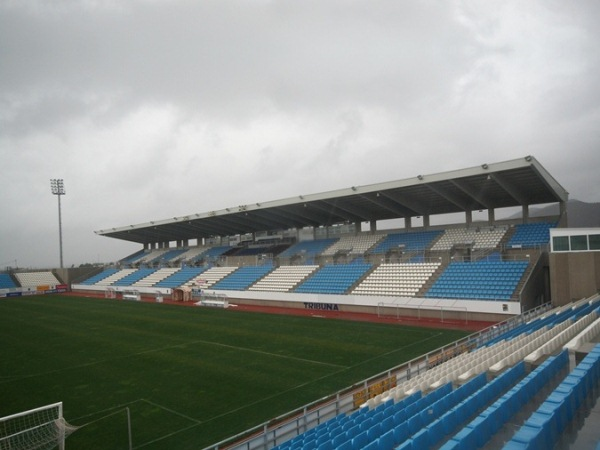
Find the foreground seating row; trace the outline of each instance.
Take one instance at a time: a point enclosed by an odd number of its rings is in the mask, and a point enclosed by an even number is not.
[[[495,449],[499,442],[508,450],[551,448],[575,417],[584,417],[580,410],[596,400],[600,386],[600,344],[596,345],[574,369],[570,370],[569,344],[557,353],[542,357],[532,365],[521,359],[505,366],[495,374],[488,371],[489,365],[477,366],[478,361],[505,355],[522,347],[541,346],[577,323],[590,323],[597,315],[599,295],[578,303],[575,308],[561,307],[534,321],[545,324],[534,330],[522,328],[519,335],[505,335],[506,339],[489,346],[482,346],[456,356],[367,401],[359,408],[347,414],[341,414],[284,442],[275,442],[275,450],[297,449],[344,450],[356,449],[377,450],[412,450],[434,448],[446,450],[482,448],[493,442]],[[477,367],[479,372],[463,380],[457,379],[449,381],[442,376],[450,368],[464,371],[467,367]],[[590,335],[587,327],[575,337],[581,339]],[[534,412],[524,416],[518,413],[529,410]],[[441,376],[440,382],[431,384],[430,381]],[[557,322],[547,321],[548,316]]]

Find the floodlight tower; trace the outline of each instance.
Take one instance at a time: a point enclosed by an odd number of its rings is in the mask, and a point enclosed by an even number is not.
[[[59,237],[60,259],[60,268],[63,269],[63,255],[62,232],[61,209],[61,196],[65,194],[64,184],[63,179],[51,179],[51,190],[52,194],[58,196],[58,207],[59,229]]]

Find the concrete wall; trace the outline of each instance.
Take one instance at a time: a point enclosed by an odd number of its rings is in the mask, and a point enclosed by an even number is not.
[[[521,306],[523,311],[527,311],[550,301],[551,295],[549,277],[549,261],[547,253],[542,253],[539,257],[528,278],[527,282],[524,286],[521,293]]]
[[[77,268],[64,268],[62,269],[58,268],[53,270],[53,273],[62,281],[66,284],[70,284],[87,279],[96,274],[101,272],[105,268],[101,267],[81,267]]]
[[[205,290],[207,294],[224,294],[229,302],[242,304],[320,310],[334,310],[376,314],[380,313],[386,316],[404,316],[426,318],[487,321],[501,321],[522,312],[520,303],[513,301],[498,301],[443,299],[389,297],[346,295],[306,294],[252,291]],[[120,293],[134,289],[138,290],[143,297],[154,297],[159,292],[168,298],[171,294],[171,288],[134,287],[116,287],[115,290]],[[105,288],[97,286],[72,285],[72,290],[81,294],[92,293],[98,295],[103,293]]]
[[[597,293],[600,291],[600,252],[572,252],[568,253],[550,253],[550,273],[552,302],[554,306],[560,306],[575,300],[588,297]]]

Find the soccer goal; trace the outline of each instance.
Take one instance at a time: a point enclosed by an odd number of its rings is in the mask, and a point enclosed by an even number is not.
[[[49,450],[57,447],[61,450],[65,449],[65,438],[79,428],[70,425],[64,420],[62,402],[59,402],[0,418],[0,450]]]

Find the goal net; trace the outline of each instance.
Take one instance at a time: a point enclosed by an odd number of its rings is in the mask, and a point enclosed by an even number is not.
[[[0,418],[0,450],[48,450],[56,448],[64,449],[65,438],[78,428],[70,425],[64,420],[62,412],[62,402],[49,405]]]

